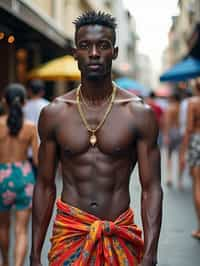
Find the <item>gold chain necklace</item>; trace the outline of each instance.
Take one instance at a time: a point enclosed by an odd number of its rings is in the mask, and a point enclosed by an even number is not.
[[[95,110],[96,109],[88,105],[82,93],[81,88],[80,90],[80,98],[82,102],[85,107],[91,110]],[[101,106],[102,107],[106,105],[110,100],[112,97],[112,93]]]
[[[93,147],[96,144],[97,140],[96,132],[101,128],[105,121],[112,108],[114,100],[115,100],[116,92],[116,88],[117,87],[113,86],[113,91],[112,93],[110,102],[104,115],[102,119],[96,127],[95,129],[91,128],[87,121],[83,110],[80,103],[80,92],[81,84],[77,89],[76,96],[76,100],[78,108],[79,113],[81,118],[83,122],[83,123],[88,131],[90,135],[89,138],[90,143]]]

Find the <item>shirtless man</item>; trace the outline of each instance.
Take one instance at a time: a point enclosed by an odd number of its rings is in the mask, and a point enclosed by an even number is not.
[[[188,113],[186,127],[186,132],[184,140],[184,145],[181,158],[181,161],[184,162],[186,155],[185,157],[185,153],[187,150],[188,163],[190,168],[190,172],[193,178],[193,194],[194,200],[197,216],[197,221],[198,225],[197,230],[193,231],[192,234],[193,237],[200,239],[200,81],[198,78],[195,82],[195,90],[196,96],[194,96],[189,99],[188,106]]]
[[[181,138],[179,122],[180,99],[179,94],[175,93],[170,96],[169,103],[169,105],[164,114],[164,124],[163,128],[164,132],[164,143],[167,147],[167,163],[168,167],[167,180],[167,185],[170,186],[172,185],[172,155],[173,151],[179,151],[180,146],[181,142]],[[180,172],[180,168],[179,170],[179,181],[178,185],[181,189],[182,185],[182,181],[181,177],[182,175]]]
[[[39,173],[34,193],[33,208],[32,248],[30,260],[32,266],[41,266],[41,251],[48,225],[51,217],[56,195],[55,178],[55,172],[60,161],[62,169],[63,188],[61,199],[57,201],[57,215],[55,219],[51,249],[49,255],[49,265],[94,265],[124,265],[156,266],[157,260],[157,249],[161,225],[162,207],[162,192],[160,180],[160,154],[157,144],[158,126],[153,112],[135,97],[115,86],[112,82],[111,76],[112,60],[117,59],[118,49],[115,45],[115,19],[107,14],[92,11],[84,14],[74,22],[76,27],[74,56],[81,72],[81,83],[80,87],[64,95],[42,110],[39,123],[39,132],[41,140],[39,155]],[[140,229],[133,222],[133,213],[129,207],[130,202],[129,187],[130,176],[135,166],[138,161],[142,194],[142,218],[144,230],[144,247]]]

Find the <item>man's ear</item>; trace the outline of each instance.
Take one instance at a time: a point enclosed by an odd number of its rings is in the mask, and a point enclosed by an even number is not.
[[[113,58],[114,61],[118,56],[118,47],[114,47]]]
[[[74,46],[72,49],[72,54],[75,60],[77,60],[77,50]]]

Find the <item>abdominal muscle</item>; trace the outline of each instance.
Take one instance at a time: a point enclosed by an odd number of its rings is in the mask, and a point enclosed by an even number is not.
[[[111,183],[112,178],[96,176],[86,181],[82,181],[78,178],[74,177],[73,185],[67,182],[68,178],[63,177],[63,189],[61,197],[62,201],[89,213],[94,215],[103,220],[109,220],[113,221],[121,214],[129,208],[130,199],[129,194],[129,188],[128,184],[124,185],[120,187],[115,184],[115,185]],[[105,181],[101,182],[103,178]]]

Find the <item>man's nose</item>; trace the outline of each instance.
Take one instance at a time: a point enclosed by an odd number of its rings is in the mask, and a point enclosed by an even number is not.
[[[93,57],[99,57],[99,55],[100,57],[99,52],[96,45],[95,44],[93,45],[92,46],[90,50],[90,56]]]

